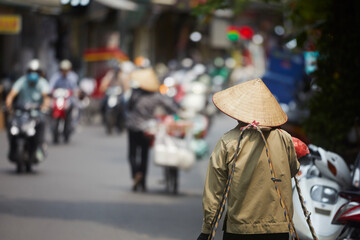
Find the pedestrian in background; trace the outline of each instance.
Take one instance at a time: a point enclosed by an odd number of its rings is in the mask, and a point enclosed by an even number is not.
[[[140,189],[146,192],[146,179],[151,138],[146,133],[149,127],[149,122],[155,118],[154,114],[157,107],[161,106],[169,113],[175,113],[178,109],[178,107],[172,99],[159,93],[160,84],[154,70],[151,68],[144,68],[136,70],[131,74],[132,88],[133,86],[132,93],[127,105],[127,123],[126,123],[128,131],[129,161],[131,169],[131,174],[133,181],[133,191]]]
[[[297,159],[291,136],[286,132],[277,128],[287,121],[287,117],[274,97],[260,78],[239,84],[215,94],[213,98],[214,104],[224,113],[238,121],[238,125],[221,137],[214,149],[210,158],[203,194],[203,211],[204,215],[202,229],[198,240],[212,238],[227,200],[227,209],[223,228],[224,234],[222,238],[226,240],[237,239],[289,239],[289,227],[293,212],[291,179],[298,171],[300,165]]]

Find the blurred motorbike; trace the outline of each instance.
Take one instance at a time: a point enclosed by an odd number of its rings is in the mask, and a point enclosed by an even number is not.
[[[90,123],[93,116],[92,112],[91,114],[90,108],[91,102],[90,97],[94,90],[95,86],[95,80],[90,78],[84,78],[80,81],[79,86],[79,116],[78,114],[79,120],[83,120],[84,123]]]
[[[339,224],[344,226],[343,230],[337,239],[360,239],[360,185],[359,187],[360,179],[360,155],[359,153],[355,162],[355,166],[352,175],[352,183],[353,189],[346,191],[340,191],[339,195],[347,200],[347,202],[339,208],[335,215],[333,219],[332,224]]]
[[[120,133],[124,130],[125,126],[124,105],[123,106],[122,95],[122,88],[119,86],[110,86],[106,91],[106,103],[104,115],[104,122],[107,134],[111,134],[116,126]]]
[[[53,91],[52,96],[53,103],[52,108],[53,142],[58,144],[60,135],[62,134],[65,142],[69,142],[72,129],[72,118],[71,111],[73,107],[71,100],[72,95],[72,91],[68,89],[62,88],[58,88]]]
[[[29,103],[21,106],[17,106],[14,111],[10,114],[8,127],[10,142],[13,146],[15,151],[13,153],[10,158],[10,161],[16,164],[16,169],[18,173],[22,173],[25,169],[27,173],[32,171],[32,166],[44,160],[44,153],[39,147],[36,140],[37,132],[37,127],[41,120],[42,116],[39,104],[33,104]]]
[[[314,145],[309,145],[310,154],[306,159],[302,159],[300,169],[298,173],[299,183],[306,207],[311,213],[311,221],[319,240],[326,240],[335,239],[343,229],[343,225],[336,225],[332,224],[332,220],[336,212],[347,200],[339,195],[340,191],[347,188],[351,185],[351,180],[350,171],[344,160],[338,155],[332,152],[323,149]],[[297,191],[293,183],[293,194],[294,214],[293,219],[296,230],[301,239],[313,239],[304,217],[302,208],[299,200]]]

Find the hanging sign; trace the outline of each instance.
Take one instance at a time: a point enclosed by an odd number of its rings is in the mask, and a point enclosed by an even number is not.
[[[119,62],[126,61],[129,59],[128,56],[119,49],[117,48],[98,48],[94,49],[86,49],[84,53],[83,57],[86,62],[103,61],[114,59],[118,60]]]
[[[18,34],[21,30],[21,16],[17,15],[0,15],[0,34]]]

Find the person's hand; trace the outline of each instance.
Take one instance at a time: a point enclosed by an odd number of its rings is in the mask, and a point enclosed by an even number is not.
[[[46,105],[41,105],[40,110],[42,113],[47,113],[49,111],[49,107]]]
[[[11,102],[10,98],[7,98],[5,104],[7,110],[11,110],[12,104],[12,100]]]
[[[206,234],[202,233],[198,236],[197,240],[208,240],[210,234]]]

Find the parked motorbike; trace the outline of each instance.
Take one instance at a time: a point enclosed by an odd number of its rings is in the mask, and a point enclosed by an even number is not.
[[[53,142],[58,144],[60,135],[63,135],[65,143],[69,141],[72,130],[72,118],[71,111],[73,107],[71,100],[72,95],[72,91],[68,89],[62,88],[58,88],[53,91],[52,96],[53,103],[52,108]]]
[[[328,240],[335,239],[341,232],[344,226],[332,224],[332,220],[340,206],[346,203],[346,199],[339,195],[339,192],[349,187],[351,183],[351,176],[350,171],[345,162],[340,156],[332,152],[327,151],[314,145],[309,145],[310,154],[306,159],[302,159],[300,169],[298,173],[298,178],[300,187],[306,207],[311,214],[311,221],[319,240]],[[293,183],[293,197],[294,213],[293,220],[295,227],[300,239],[313,239],[305,219],[297,191]]]
[[[359,184],[360,178],[360,154],[358,154],[355,165],[352,175],[352,183],[353,189],[348,191],[343,191],[339,193],[341,197],[347,199],[347,202],[339,208],[335,215],[333,219],[332,224],[339,224],[344,226],[343,230],[337,239],[360,239],[360,188]]]
[[[16,164],[16,169],[19,174],[25,170],[30,173],[34,164],[41,162],[44,158],[44,152],[40,149],[35,140],[37,132],[37,126],[42,116],[39,104],[31,104],[29,103],[22,106],[17,106],[13,112],[10,116],[8,126],[9,136],[11,144],[14,144],[16,151],[11,157],[11,161]]]
[[[104,115],[104,122],[107,134],[111,134],[112,133],[114,128],[116,127],[119,131],[120,132],[124,130],[125,126],[124,105],[123,106],[122,95],[122,88],[119,86],[110,86],[106,91],[106,103]]]

